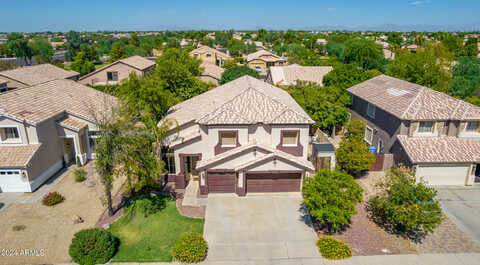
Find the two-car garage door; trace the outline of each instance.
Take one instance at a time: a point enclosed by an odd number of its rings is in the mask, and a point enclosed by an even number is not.
[[[23,177],[21,173],[21,170],[0,170],[0,192],[26,192],[30,191],[30,185],[28,181],[24,181]]]
[[[301,183],[301,173],[246,173],[246,193],[271,192],[296,192],[300,191]],[[232,172],[208,172],[207,177],[208,193],[234,193],[236,184],[236,173]]]
[[[469,173],[470,167],[467,165],[419,165],[416,171],[416,176],[421,177],[430,185],[466,185],[467,177]]]
[[[251,173],[246,175],[246,181],[247,193],[258,192],[296,192],[300,191],[301,181],[301,173],[259,173],[251,174]]]

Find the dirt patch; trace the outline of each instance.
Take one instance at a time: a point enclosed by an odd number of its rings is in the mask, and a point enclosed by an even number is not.
[[[43,206],[40,200],[30,203],[14,203],[0,213],[0,222],[2,226],[2,233],[0,233],[0,246],[4,249],[18,250],[25,249],[43,251],[44,256],[22,256],[0,257],[0,264],[29,264],[62,263],[72,262],[67,251],[74,233],[82,229],[93,227],[102,213],[105,209],[100,199],[103,195],[103,188],[94,173],[93,163],[89,163],[85,167],[89,175],[89,180],[97,182],[95,186],[89,187],[83,183],[75,183],[71,168],[65,172],[63,178],[50,190],[59,192],[66,198],[64,202],[52,207]],[[73,225],[73,220],[76,215],[80,216],[85,222]],[[12,227],[17,225],[24,225],[26,229],[19,231],[13,231]],[[121,185],[115,183],[114,189]]]

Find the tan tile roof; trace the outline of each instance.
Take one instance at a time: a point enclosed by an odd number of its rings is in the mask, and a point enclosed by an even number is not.
[[[286,91],[250,76],[244,76],[235,80],[206,92],[172,107],[169,112],[166,118],[173,118],[181,125],[190,121],[195,121],[202,124],[254,124],[259,122],[267,124],[312,124],[313,121]]]
[[[7,83],[7,80],[0,78],[0,84],[4,84]]]
[[[403,147],[413,164],[414,163],[480,163],[480,139],[468,138],[460,138],[451,136],[433,137],[409,137],[405,135],[398,135],[397,137],[400,143]]]
[[[192,55],[196,53],[201,54],[208,52],[215,53],[221,56],[222,57],[230,58],[230,55],[227,54],[211,47],[204,45],[202,45],[197,48],[191,51],[189,54]]]
[[[204,68],[202,75],[210,76],[218,80],[220,80],[222,75],[225,70],[222,68],[216,65],[209,63],[203,62],[200,66]]]
[[[30,145],[17,145],[13,146],[7,145],[0,145],[0,167],[22,167],[26,166],[36,152],[40,148],[41,144],[32,144]]]
[[[285,85],[286,86],[291,85],[295,85],[298,80],[300,80],[318,83],[319,85],[323,85],[323,77],[334,68],[330,66],[302,66],[295,64],[294,65],[284,66],[276,66],[270,67],[270,72],[272,79],[273,84]]]
[[[88,126],[88,124],[83,120],[77,118],[70,115],[68,115],[62,119],[57,121],[57,125],[58,124],[62,127],[70,129],[76,131],[78,131],[83,128]]]
[[[91,114],[92,110],[99,112],[109,109],[105,105],[117,104],[117,98],[70,80],[61,79],[63,80],[55,80],[38,85],[21,89],[13,90],[3,93],[0,97],[0,115],[4,115],[22,121],[24,120],[30,123],[35,124],[64,112],[68,112],[85,119],[93,121],[93,118]]]
[[[133,56],[126,58],[125,58],[118,61],[136,68],[140,70],[144,70],[156,64],[154,61],[150,60],[140,56]]]
[[[232,149],[206,160],[202,160],[197,162],[197,170],[202,170],[217,163],[225,160],[231,157],[241,153],[246,152],[252,149],[260,149],[268,153],[264,155],[260,155],[256,158],[236,167],[234,171],[237,171],[248,167],[270,158],[279,157],[289,161],[291,161],[307,169],[314,170],[314,168],[311,162],[302,158],[296,157],[280,150],[270,148],[270,147],[260,144],[254,142],[250,142],[249,144]]]
[[[20,82],[26,85],[31,86],[39,84],[58,79],[65,79],[73,77],[80,74],[74,71],[68,71],[55,66],[50,64],[41,64],[39,65],[22,67],[11,70],[4,71],[0,72],[0,76],[3,76]]]
[[[268,51],[264,50],[259,50],[246,56],[246,61],[248,62],[255,59],[259,59],[270,62],[279,61],[285,61],[284,59]]]
[[[480,108],[468,103],[449,96],[444,93],[422,86],[385,75],[381,75],[349,88],[348,91],[356,96],[365,100],[401,119],[410,120],[447,120],[451,119],[458,120],[480,120]]]

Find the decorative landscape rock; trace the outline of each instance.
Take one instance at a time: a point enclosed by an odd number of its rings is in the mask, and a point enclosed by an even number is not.
[[[77,224],[82,223],[84,222],[83,218],[79,217],[81,216],[75,215],[73,218],[73,224]]]
[[[87,187],[92,187],[96,186],[96,181],[90,180],[84,182]]]

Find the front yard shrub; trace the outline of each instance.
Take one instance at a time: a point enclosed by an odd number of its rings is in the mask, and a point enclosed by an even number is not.
[[[118,240],[109,232],[101,228],[96,228],[92,229],[85,229],[78,232],[73,236],[72,242],[69,248],[69,253],[73,261],[81,265],[103,264],[109,261],[115,253],[118,245]]]
[[[175,244],[172,254],[175,260],[180,262],[187,263],[197,263],[202,261],[206,258],[207,250],[207,242],[203,239],[202,235],[197,233],[192,232],[188,232],[183,234],[179,240]]]
[[[329,236],[324,236],[319,238],[316,244],[322,256],[327,259],[341,259],[348,258],[352,256],[352,252],[349,246],[345,243],[333,237]]]
[[[429,233],[433,233],[434,229],[440,225],[443,219],[442,211],[438,201],[434,200],[437,192],[434,188],[426,187],[424,180],[417,181],[412,171],[404,167],[392,168],[381,181],[376,186],[381,189],[378,194],[370,199],[367,206],[373,220],[378,224],[383,226],[392,232],[403,234],[411,238],[415,239],[419,236],[425,235]]]
[[[306,178],[302,188],[303,198],[303,202],[309,211],[310,215],[312,216],[328,229],[329,232],[333,232],[348,224],[351,217],[357,213],[356,208],[356,203],[361,202],[363,189],[357,184],[352,176],[344,172],[338,171],[332,171],[328,169],[324,169],[317,172],[314,177]]]
[[[42,200],[42,204],[46,206],[52,206],[60,203],[64,201],[65,199],[65,197],[59,193],[55,191],[56,192],[50,192],[43,197]]]
[[[76,182],[83,182],[86,178],[87,173],[86,172],[83,168],[78,168],[73,171],[74,177]]]
[[[21,231],[26,229],[26,226],[24,225],[14,225],[12,228],[13,231],[17,231],[15,232]]]

